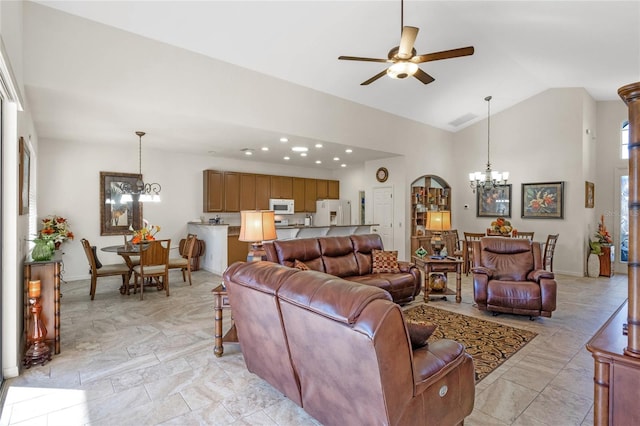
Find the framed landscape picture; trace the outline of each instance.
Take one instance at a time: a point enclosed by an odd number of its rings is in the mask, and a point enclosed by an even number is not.
[[[563,215],[564,203],[563,199],[564,193],[564,182],[550,182],[546,183],[522,183],[522,191],[521,218],[562,219]]]
[[[494,188],[486,189],[478,188],[477,193],[476,213],[477,217],[511,217],[511,184],[499,185]]]

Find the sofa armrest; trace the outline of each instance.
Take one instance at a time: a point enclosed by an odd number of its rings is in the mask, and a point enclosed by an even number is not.
[[[398,266],[400,270],[400,272],[407,273],[411,272],[411,268],[415,268],[415,264],[405,261],[398,261]]]
[[[464,361],[465,357],[464,346],[457,342],[447,339],[440,339],[426,346],[413,351],[414,381],[416,391],[416,395],[422,392],[431,385],[439,380]]]
[[[484,267],[476,266],[471,269],[472,273],[477,274],[481,274],[485,275],[490,279],[492,278],[494,271],[492,269]]]
[[[553,279],[555,278],[554,273],[549,271],[543,270],[532,270],[527,276],[527,280],[531,281],[535,281],[536,283],[540,283],[541,278],[549,279]]]

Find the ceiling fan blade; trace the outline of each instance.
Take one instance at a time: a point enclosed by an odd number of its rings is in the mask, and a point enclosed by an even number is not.
[[[419,30],[417,27],[407,26],[403,26],[402,32],[401,39],[397,56],[401,59],[408,59],[412,57],[414,44]]]
[[[474,51],[474,47],[472,46],[467,47],[449,50],[414,56],[410,61],[416,63],[420,63],[440,60],[445,59],[454,58],[464,56],[473,55]]]
[[[425,85],[430,83],[434,81],[435,80],[432,76],[425,72],[420,69],[418,69],[414,75],[414,77],[421,81]]]
[[[348,60],[359,61],[376,62],[380,62],[384,63],[391,62],[391,61],[387,59],[373,58],[360,57],[346,56],[339,56],[338,60]]]
[[[361,85],[368,85],[373,82],[382,77],[387,73],[387,71],[386,69],[381,72],[377,74],[369,79],[361,83]]]

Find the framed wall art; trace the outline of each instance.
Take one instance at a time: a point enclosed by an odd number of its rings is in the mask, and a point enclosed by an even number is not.
[[[594,185],[595,184],[591,182],[585,181],[585,208],[594,208],[595,192]]]
[[[494,188],[486,189],[478,188],[477,192],[476,209],[476,217],[511,217],[511,184],[506,185],[499,185]]]
[[[100,200],[101,224],[100,235],[125,235],[130,233],[130,225],[134,229],[142,229],[142,203],[123,196],[125,192],[125,186],[134,187],[137,180],[142,178],[140,174],[133,174],[113,172],[100,172]]]
[[[521,192],[522,196],[521,213],[521,218],[554,219],[563,219],[564,201],[564,182],[550,182],[546,183],[523,183]]]
[[[28,145],[25,142],[23,137],[19,137],[19,142],[19,215],[28,214],[29,212],[30,175],[30,153]]]

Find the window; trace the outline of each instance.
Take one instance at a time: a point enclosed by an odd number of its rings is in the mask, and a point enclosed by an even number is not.
[[[621,159],[628,159],[629,157],[628,145],[629,143],[629,123],[630,122],[626,121],[622,124],[621,133]]]

